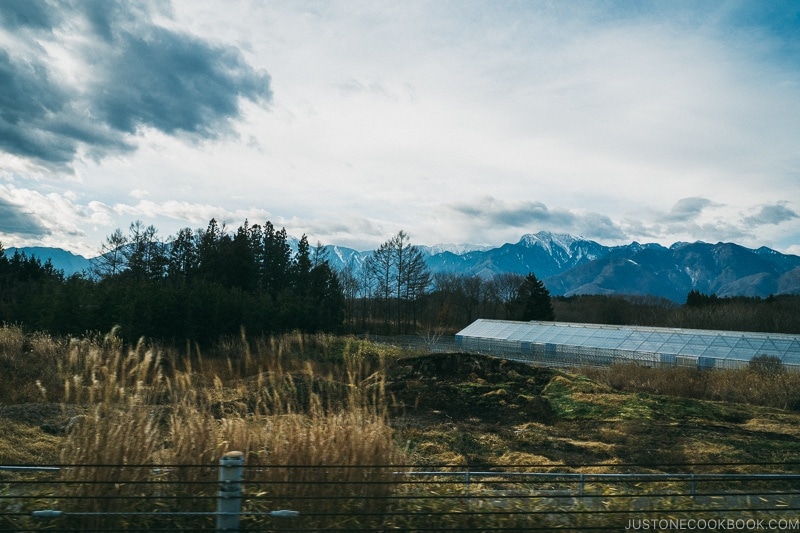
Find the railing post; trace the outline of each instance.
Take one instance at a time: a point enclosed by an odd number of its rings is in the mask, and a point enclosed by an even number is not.
[[[224,454],[220,460],[219,479],[219,484],[216,526],[216,532],[231,531],[238,531],[241,509],[244,456],[242,452],[235,451]]]

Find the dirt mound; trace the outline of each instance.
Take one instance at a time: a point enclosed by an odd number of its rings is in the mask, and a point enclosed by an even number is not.
[[[534,367],[520,363],[474,354],[453,353],[449,354],[435,354],[397,360],[389,370],[389,390],[400,403],[399,410],[406,414],[426,414],[437,415],[451,419],[470,419],[476,421],[503,423],[519,423],[533,421],[549,423],[554,419],[554,414],[547,399],[541,396],[542,390],[557,373],[551,369]]]
[[[526,364],[483,355],[460,353],[450,353],[448,354],[433,354],[401,359],[396,362],[390,370],[391,379],[428,379],[454,381],[458,381],[482,379],[490,383],[501,383],[505,382],[511,377],[533,378],[535,382],[543,388],[555,374],[551,369],[535,367]]]

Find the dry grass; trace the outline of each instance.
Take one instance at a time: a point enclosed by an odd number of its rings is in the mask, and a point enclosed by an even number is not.
[[[319,496],[331,491],[351,493],[353,497],[370,488],[360,485],[323,486],[297,482],[314,481],[320,471],[305,466],[353,466],[388,465],[404,462],[394,445],[387,415],[382,361],[361,344],[348,342],[341,348],[339,365],[332,365],[334,347],[330,338],[295,335],[275,340],[260,340],[253,352],[246,338],[215,348],[228,356],[203,359],[198,352],[182,359],[143,344],[127,351],[112,342],[71,351],[67,362],[73,377],[65,383],[66,401],[86,404],[94,409],[69,434],[60,460],[66,464],[96,464],[116,466],[72,469],[67,476],[95,482],[78,486],[83,496],[125,491],[125,483],[141,481],[152,475],[149,469],[128,468],[121,465],[164,464],[176,466],[171,479],[178,483],[207,483],[209,494],[215,493],[216,469],[188,467],[216,463],[224,453],[234,450],[244,452],[247,464],[271,466],[249,480],[268,484],[290,480]],[[375,477],[368,469],[343,469],[336,481],[349,481],[344,475]],[[103,506],[88,498],[82,501],[93,509]],[[184,493],[186,485],[177,485],[173,493]],[[308,354],[305,361],[291,355],[299,352]],[[128,485],[134,496],[138,485]],[[299,487],[290,496],[298,496]]]
[[[195,466],[216,464],[224,453],[234,450],[244,452],[249,466],[247,481],[262,487],[260,504],[271,508],[296,496],[372,496],[388,489],[353,482],[383,479],[392,470],[379,467],[406,463],[396,445],[388,421],[385,382],[385,353],[371,345],[351,338],[296,334],[250,340],[244,336],[222,340],[204,356],[198,346],[188,345],[184,353],[145,342],[126,348],[114,334],[61,342],[42,336],[27,336],[17,327],[0,328],[0,364],[7,364],[15,381],[34,384],[35,390],[20,387],[16,394],[3,386],[3,403],[34,402],[60,392],[62,405],[87,413],[72,419],[72,425],[62,445],[60,463],[80,466],[62,470],[62,482],[74,482],[75,511],[119,511],[120,501],[107,496],[127,497],[129,510],[152,510],[148,501],[135,500],[146,491],[138,482],[161,481],[165,493],[177,497],[192,496],[196,499],[174,504],[183,510],[213,510],[213,499],[201,499],[216,494],[217,468]],[[316,484],[338,466],[334,485]],[[169,465],[169,470],[155,470],[152,465]],[[308,466],[329,466],[327,473]],[[92,526],[81,520],[80,527]]]
[[[54,457],[58,457],[61,441],[57,436],[45,434],[37,427],[24,423],[0,417],[0,433],[3,437],[0,441],[0,464],[33,464],[52,463]]]
[[[730,369],[701,370],[690,368],[655,368],[634,364],[617,364],[603,369],[587,369],[583,372],[594,380],[620,391],[646,393],[677,397],[730,402],[792,410],[800,410],[800,372],[784,371],[775,371],[767,372],[748,368]]]
[[[41,333],[27,335],[21,327],[5,324],[0,330],[0,373],[3,377],[4,383],[0,390],[0,404],[12,404],[38,402],[47,397],[48,391],[58,393],[58,376],[56,370],[60,357],[63,353],[65,341],[53,339],[48,335]]]
[[[397,468],[379,468],[383,465],[450,463],[455,470],[485,457],[498,464],[576,463],[580,459],[615,462],[619,457],[649,459],[652,451],[674,446],[674,463],[688,457],[715,460],[721,452],[736,457],[745,456],[734,430],[745,423],[751,448],[768,459],[792,449],[783,440],[768,450],[753,433],[787,425],[796,417],[786,411],[750,420],[735,408],[617,393],[612,388],[726,400],[724,394],[761,401],[779,390],[791,390],[793,375],[785,372],[769,378],[752,371],[696,372],[684,369],[613,368],[596,372],[594,382],[579,376],[557,375],[543,391],[559,414],[558,423],[526,421],[506,428],[493,417],[481,424],[469,417],[458,423],[432,411],[427,420],[439,420],[435,426],[408,418],[406,428],[393,433],[386,413],[392,402],[386,383],[387,363],[403,353],[351,338],[294,334],[277,337],[227,337],[205,351],[190,343],[179,350],[145,342],[125,347],[113,333],[72,340],[25,334],[19,327],[0,328],[0,363],[12,386],[0,388],[0,403],[62,401],[64,417],[71,416],[72,426],[65,436],[53,437],[18,424],[9,429],[40,440],[44,454],[60,443],[62,463],[84,465],[63,471],[61,481],[77,483],[68,490],[83,499],[70,501],[71,510],[212,511],[217,488],[217,461],[228,450],[245,452],[249,510],[290,509],[313,512],[349,512],[352,529],[391,522],[384,511],[444,512],[441,524],[473,527],[464,511],[479,504],[476,500],[383,500],[370,498],[393,495],[417,496],[418,489],[385,484]],[[523,378],[504,374],[492,393],[478,386],[469,401],[502,400],[510,394],[510,382]],[[516,527],[515,516],[497,516],[480,524]],[[727,431],[727,440],[714,437],[704,426],[709,419]],[[322,530],[323,524],[301,517],[290,526]],[[54,522],[53,527],[91,527],[91,520]],[[247,520],[247,528],[270,529],[268,520]],[[420,525],[397,516],[395,527]],[[199,527],[200,523],[180,518],[181,528]],[[136,523],[140,527],[175,526],[171,524]],[[162,496],[157,500],[137,500],[137,496]],[[18,462],[37,462],[35,458],[19,457]],[[139,481],[162,483],[144,487]],[[410,449],[408,457],[399,447]]]

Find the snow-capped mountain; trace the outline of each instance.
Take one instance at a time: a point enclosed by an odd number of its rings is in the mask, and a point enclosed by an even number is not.
[[[800,294],[800,257],[782,254],[773,250],[766,254],[764,249],[754,250],[732,243],[712,244],[697,242],[674,245],[668,248],[658,245],[616,247],[603,256],[547,278],[543,281],[552,293],[565,295],[586,294],[646,294],[660,296],[682,303],[691,290],[722,296],[766,296],[785,293]]]
[[[800,257],[781,253],[764,247],[755,250],[731,243],[676,243],[667,248],[658,244],[634,242],[628,245],[608,247],[594,241],[570,235],[539,232],[523,235],[517,243],[507,243],[494,248],[470,245],[447,244],[420,248],[432,273],[445,272],[488,278],[507,272],[520,274],[535,273],[554,295],[601,294],[651,294],[682,302],[690,290],[722,296],[765,296],[785,293],[800,294]],[[20,252],[45,260],[50,258],[55,268],[63,270],[68,275],[89,267],[89,260],[57,248],[21,248]],[[325,245],[323,255],[334,269],[342,269],[349,265],[358,272],[373,250],[362,251],[335,245]],[[7,255],[14,255],[12,248],[5,251]],[[289,243],[296,250],[296,239]]]
[[[506,243],[499,247],[486,250],[477,250],[460,254],[446,252],[432,255],[427,261],[433,271],[451,271],[484,277],[488,277],[505,272],[524,274],[531,272],[542,278],[557,274],[578,265],[601,257],[610,249],[593,241],[568,235],[541,232],[525,235],[516,243]]]
[[[491,246],[485,246],[470,244],[440,244],[432,246],[426,246],[422,245],[417,247],[427,255],[434,255],[447,252],[457,255],[462,255],[466,253],[477,251],[486,251],[491,249]]]

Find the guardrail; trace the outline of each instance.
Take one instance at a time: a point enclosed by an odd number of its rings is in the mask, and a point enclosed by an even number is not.
[[[764,469],[758,473],[703,472],[708,468],[722,469],[725,465],[683,465],[684,471],[654,472],[654,465],[497,465],[481,468],[447,465],[425,467],[394,465],[343,466],[335,465],[245,465],[242,453],[234,452],[222,456],[219,465],[16,465],[0,467],[0,531],[147,531],[170,530],[215,531],[363,531],[386,530],[423,531],[596,531],[705,529],[742,530],[800,530],[800,475],[795,464],[727,465],[736,470]]]

